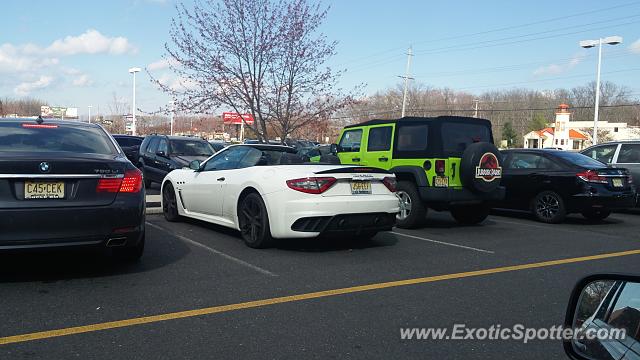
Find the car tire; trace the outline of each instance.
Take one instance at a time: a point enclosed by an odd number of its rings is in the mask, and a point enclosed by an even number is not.
[[[271,236],[268,215],[266,207],[262,198],[258,193],[250,193],[241,199],[238,209],[238,218],[241,235],[243,240],[246,245],[252,248],[267,248],[272,244],[273,240]]]
[[[397,184],[397,190],[396,195],[398,196],[400,203],[400,211],[396,218],[397,221],[396,226],[400,228],[415,228],[423,224],[427,213],[427,209],[423,204],[416,186],[413,182],[407,181],[399,181]]]
[[[581,213],[586,219],[594,221],[600,221],[605,219],[611,214],[611,210],[605,209],[591,209],[583,211]]]
[[[124,262],[135,262],[139,260],[144,253],[145,241],[145,233],[143,230],[139,243],[132,247],[127,247],[113,248],[112,251],[113,256],[116,260]]]
[[[475,193],[489,193],[495,191],[500,185],[502,174],[502,156],[494,144],[485,142],[479,142],[468,145],[464,151],[460,163],[460,178],[464,187]],[[489,167],[493,169],[498,173],[494,176],[488,177],[477,176],[477,171],[480,167],[485,168]]]
[[[180,220],[180,216],[178,210],[177,198],[173,187],[171,183],[167,182],[163,188],[162,193],[162,208],[165,219],[170,222],[176,222]]]
[[[558,193],[551,191],[542,191],[533,199],[531,207],[532,212],[536,219],[541,222],[554,224],[562,222],[566,216],[566,209],[563,198]]]
[[[490,212],[490,206],[484,204],[478,204],[463,206],[452,207],[450,210],[452,216],[458,223],[466,225],[475,225],[480,223],[484,221],[488,216]]]

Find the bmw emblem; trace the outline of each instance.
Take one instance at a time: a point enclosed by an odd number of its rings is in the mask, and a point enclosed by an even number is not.
[[[44,173],[48,173],[50,171],[50,167],[49,163],[45,162],[41,162],[39,165],[39,167],[40,171]]]

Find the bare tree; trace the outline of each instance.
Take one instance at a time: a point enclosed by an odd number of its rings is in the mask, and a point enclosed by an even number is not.
[[[276,130],[283,139],[293,131],[347,104],[352,98],[335,87],[341,73],[322,67],[334,53],[336,42],[328,42],[323,34],[316,34],[328,11],[317,4],[309,5],[306,0],[256,0],[252,1],[234,0],[197,0],[191,9],[184,4],[177,5],[177,16],[173,19],[170,32],[171,44],[165,44],[169,66],[179,80],[178,84],[166,84],[150,75],[157,86],[172,97],[178,110],[196,113],[208,113],[221,107],[232,109],[237,113],[251,113],[256,121],[253,125],[244,124],[262,141],[268,138],[268,123],[274,122]]]

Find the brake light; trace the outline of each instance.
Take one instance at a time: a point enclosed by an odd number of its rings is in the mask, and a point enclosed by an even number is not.
[[[309,178],[304,178],[289,180],[286,181],[288,187],[294,190],[306,193],[313,194],[320,194],[324,192],[330,188],[337,180],[332,177],[307,177]]]
[[[608,182],[606,177],[600,176],[597,172],[592,170],[587,171],[576,174],[577,177],[584,181],[592,183],[596,183],[607,184]]]
[[[142,188],[142,173],[137,169],[126,171],[123,178],[107,178],[99,179],[96,190],[99,194],[101,192],[114,193],[118,192],[123,193],[138,193]]]
[[[58,125],[52,124],[37,124],[23,123],[22,126],[23,128],[27,128],[46,129],[53,129],[58,128]]]
[[[389,191],[394,192],[398,191],[397,190],[397,182],[395,177],[385,177],[382,182],[387,187]]]
[[[445,161],[443,160],[436,160],[435,163],[435,170],[437,174],[442,175],[445,173]]]

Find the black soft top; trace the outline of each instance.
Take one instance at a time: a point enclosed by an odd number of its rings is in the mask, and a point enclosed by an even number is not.
[[[489,120],[485,119],[469,117],[459,116],[439,116],[437,117],[405,117],[397,119],[377,119],[371,120],[357,124],[345,126],[345,129],[349,128],[373,125],[385,124],[394,123],[409,123],[415,121],[443,122],[463,122],[484,124],[490,126],[491,124]]]

